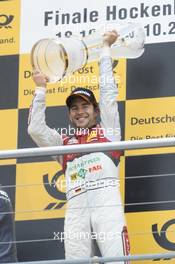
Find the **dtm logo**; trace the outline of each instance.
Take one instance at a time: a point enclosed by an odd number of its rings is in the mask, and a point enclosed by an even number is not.
[[[9,24],[13,21],[14,17],[15,16],[11,15],[8,16],[4,14],[1,14],[0,17],[0,29],[4,27],[7,28],[12,28]]]
[[[170,226],[175,224],[175,219],[172,219],[170,220],[163,225],[160,231],[160,232],[159,234],[157,224],[152,225],[152,233],[155,240],[161,247],[168,250],[175,251],[175,243],[172,242],[167,239],[167,233],[166,235],[167,230]]]
[[[49,179],[48,174],[44,175],[43,174],[43,179],[44,187],[48,194],[55,199],[62,200],[61,202],[55,203],[50,203],[46,206],[45,210],[55,209],[59,209],[64,206],[64,205],[66,202],[66,196],[64,192],[62,192],[58,189],[58,185],[57,183],[59,178],[63,175],[63,171],[61,170],[62,171],[58,171],[53,177],[50,183],[49,184]]]

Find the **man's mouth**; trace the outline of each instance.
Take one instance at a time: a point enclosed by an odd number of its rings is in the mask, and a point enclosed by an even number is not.
[[[86,117],[79,117],[75,119],[79,122],[82,122],[86,120],[88,118]]]

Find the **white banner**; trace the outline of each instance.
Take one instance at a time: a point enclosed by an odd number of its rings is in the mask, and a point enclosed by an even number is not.
[[[175,0],[137,0],[133,1],[123,0],[95,0],[97,1],[87,0],[82,1],[76,0],[72,1],[66,0],[62,1],[54,0],[37,0],[21,0],[21,27],[20,31],[21,37],[20,53],[29,53],[34,43],[40,39],[45,38],[53,38],[58,39],[58,38],[72,35],[79,35],[83,37],[104,26],[105,23],[122,23],[131,21],[141,23],[145,30],[146,38],[146,43],[153,43],[175,41]]]

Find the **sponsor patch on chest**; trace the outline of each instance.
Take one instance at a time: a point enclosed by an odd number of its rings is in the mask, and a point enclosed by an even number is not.
[[[99,172],[97,171],[102,170],[102,166],[100,165],[94,165],[94,166],[89,168],[89,171],[90,173],[95,172]]]

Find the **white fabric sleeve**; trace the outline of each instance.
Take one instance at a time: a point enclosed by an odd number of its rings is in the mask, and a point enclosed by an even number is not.
[[[99,103],[101,122],[101,126],[105,132],[105,136],[111,141],[117,141],[121,140],[121,136],[120,119],[118,109],[117,97],[118,95],[118,88],[115,82],[115,81],[112,68],[112,59],[110,55],[110,48],[106,47],[105,46],[102,50],[100,58],[100,78],[99,82],[100,88],[100,98]]]
[[[46,96],[46,89],[41,87],[40,88],[36,88],[35,93],[29,114],[28,127],[28,132],[31,137],[34,141],[39,147],[54,146],[62,145],[63,143],[61,135],[54,129],[49,128],[46,124],[45,117],[46,102],[45,104]]]
[[[111,57],[111,51],[110,47],[104,46],[106,47],[104,47],[101,49],[100,58],[101,59],[104,57]]]

